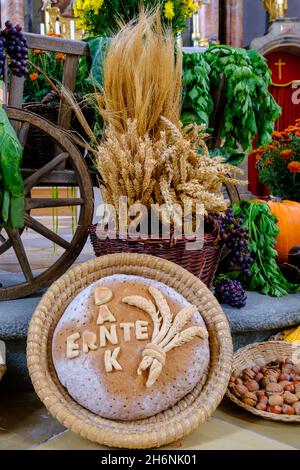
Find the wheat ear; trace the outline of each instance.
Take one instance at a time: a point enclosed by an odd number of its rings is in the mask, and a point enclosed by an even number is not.
[[[132,306],[134,306],[144,311],[150,315],[153,322],[153,337],[157,335],[159,331],[160,325],[160,319],[157,311],[154,304],[152,302],[141,296],[135,295],[131,296],[123,297],[122,302]]]
[[[162,327],[157,335],[152,334],[152,341],[156,344],[162,341],[164,337],[169,329],[172,322],[172,315],[168,304],[165,298],[159,290],[152,286],[149,287],[149,291],[152,296],[153,297],[158,308],[161,316],[163,320]]]
[[[185,325],[197,311],[197,309],[194,305],[190,305],[190,306],[185,307],[181,310],[178,313],[175,317],[173,321],[173,323],[167,335],[159,345],[163,348],[173,339],[175,335],[181,331],[181,330]]]
[[[176,347],[178,347],[190,341],[195,337],[197,336],[203,339],[207,339],[208,335],[205,329],[201,327],[195,326],[193,326],[186,329],[180,333],[176,334],[174,338],[164,347],[164,351],[167,352]]]

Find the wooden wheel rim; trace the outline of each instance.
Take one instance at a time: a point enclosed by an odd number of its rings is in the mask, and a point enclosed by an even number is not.
[[[88,235],[87,228],[92,221],[93,211],[93,188],[91,178],[86,163],[76,147],[70,140],[65,133],[51,123],[35,114],[14,108],[7,108],[7,113],[10,120],[22,123],[28,123],[49,135],[64,151],[68,153],[68,158],[76,175],[81,197],[84,201],[81,208],[77,226],[75,233],[70,243],[71,245],[70,249],[66,250],[57,261],[43,272],[30,280],[11,286],[0,288],[0,300],[8,300],[30,295],[48,285],[64,273],[76,259],[80,253],[84,245]]]

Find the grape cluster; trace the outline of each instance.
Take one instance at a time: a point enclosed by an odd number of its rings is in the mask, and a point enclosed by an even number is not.
[[[21,77],[29,73],[27,67],[28,51],[28,47],[27,42],[22,32],[22,27],[18,24],[14,26],[10,21],[6,21],[5,26],[1,33],[1,39],[5,41],[5,45],[8,55],[10,59],[9,67],[11,70],[12,74]]]
[[[228,208],[224,217],[218,215],[214,215],[215,220],[219,223],[220,229],[221,239],[229,251],[229,252],[225,259],[225,263],[227,268],[231,269],[238,265],[245,276],[249,276],[250,272],[249,270],[253,262],[248,240],[249,238],[249,231],[248,227],[242,227],[243,220],[240,218],[236,218],[233,214],[232,208]]]
[[[3,80],[4,76],[4,71],[6,55],[5,46],[6,42],[5,38],[0,36],[0,79],[2,78]]]
[[[244,289],[239,281],[225,278],[216,281],[215,286],[215,295],[220,303],[225,303],[231,306],[236,308],[240,308],[245,306],[247,297]]]

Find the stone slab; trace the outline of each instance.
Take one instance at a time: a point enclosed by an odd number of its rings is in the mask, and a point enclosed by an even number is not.
[[[29,322],[35,309],[41,298],[41,294],[35,294],[33,296],[21,299],[8,301],[0,301],[0,338],[7,340],[22,339],[26,339]]]
[[[255,292],[247,292],[247,305],[240,309],[234,309],[226,305],[221,305],[230,323],[231,329],[234,333],[241,333],[255,331],[261,331],[279,330],[288,326],[300,325],[300,292],[282,297],[276,298],[268,296]]]

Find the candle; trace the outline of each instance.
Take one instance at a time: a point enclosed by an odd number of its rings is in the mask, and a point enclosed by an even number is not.
[[[45,24],[44,23],[40,23],[40,33],[41,35],[45,35]]]
[[[60,25],[59,21],[56,20],[55,23],[55,34],[58,34],[59,36],[60,32]]]
[[[199,33],[199,23],[198,12],[193,15],[193,33]]]
[[[75,22],[76,21],[72,20],[70,22],[70,39],[73,40],[75,39]]]
[[[182,38],[181,33],[178,33],[177,36],[177,45],[180,49],[182,46]]]

